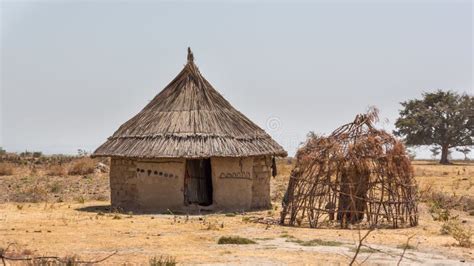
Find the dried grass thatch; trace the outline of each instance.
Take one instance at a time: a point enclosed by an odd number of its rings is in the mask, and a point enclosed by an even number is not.
[[[188,61],[184,68],[170,84],[162,91],[139,113],[120,127],[111,137],[94,152],[92,156],[130,157],[137,158],[161,158],[165,157],[184,158],[225,157],[239,157],[264,155],[287,156],[286,151],[278,144],[263,130],[238,111],[214,89],[210,83],[203,77],[194,63],[192,52],[188,48]]]
[[[373,124],[377,119],[377,113],[375,109],[364,115],[358,115],[354,121],[337,129],[328,137],[322,137],[311,134],[306,143],[298,152],[296,165],[291,174],[287,191],[283,201],[283,209],[281,215],[281,224],[315,227],[329,226],[336,223],[345,228],[350,224],[358,224],[363,227],[375,227],[386,226],[394,228],[417,225],[418,217],[416,195],[416,185],[412,167],[403,145],[390,134],[382,130],[374,129]]]

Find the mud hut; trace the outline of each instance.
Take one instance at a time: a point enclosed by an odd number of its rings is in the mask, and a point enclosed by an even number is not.
[[[188,49],[188,60],[184,68],[142,111],[126,122],[93,153],[93,157],[111,157],[110,181],[112,206],[124,209],[151,211],[178,210],[188,210],[198,208],[205,208],[213,210],[245,210],[270,206],[270,179],[275,156],[286,156],[287,152],[262,129],[237,110],[203,77],[195,64],[192,52]]]
[[[296,156],[296,164],[291,173],[289,184],[283,202],[283,209],[281,213],[281,223],[290,225],[307,226],[315,228],[322,227],[339,226],[345,228],[357,224],[357,228],[389,227],[394,228],[413,226],[418,224],[418,214],[416,200],[416,184],[412,167],[403,144],[388,133],[382,130],[376,129],[373,125],[377,120],[377,110],[373,109],[366,114],[358,115],[353,122],[336,129],[331,135],[327,137],[310,134],[304,146],[299,149]]]

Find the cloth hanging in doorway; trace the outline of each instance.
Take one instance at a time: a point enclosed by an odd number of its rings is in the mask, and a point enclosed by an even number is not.
[[[272,157],[272,167],[271,165],[272,171],[272,175],[274,178],[277,174],[276,160],[275,157]]]

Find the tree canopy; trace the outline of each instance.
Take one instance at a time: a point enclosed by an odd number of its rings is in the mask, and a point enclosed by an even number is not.
[[[474,97],[467,94],[461,94],[451,91],[439,91],[422,94],[423,98],[410,100],[401,103],[403,108],[399,111],[400,116],[396,121],[395,125],[397,129],[394,134],[404,138],[407,145],[439,145],[441,148],[441,159],[440,163],[444,164],[449,163],[448,158],[448,152],[450,148],[473,145],[474,141]]]

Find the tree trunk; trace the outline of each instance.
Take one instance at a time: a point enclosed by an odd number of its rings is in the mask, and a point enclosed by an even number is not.
[[[449,147],[449,145],[445,144],[442,145],[441,153],[441,157],[440,164],[448,164],[450,163],[448,159]]]

